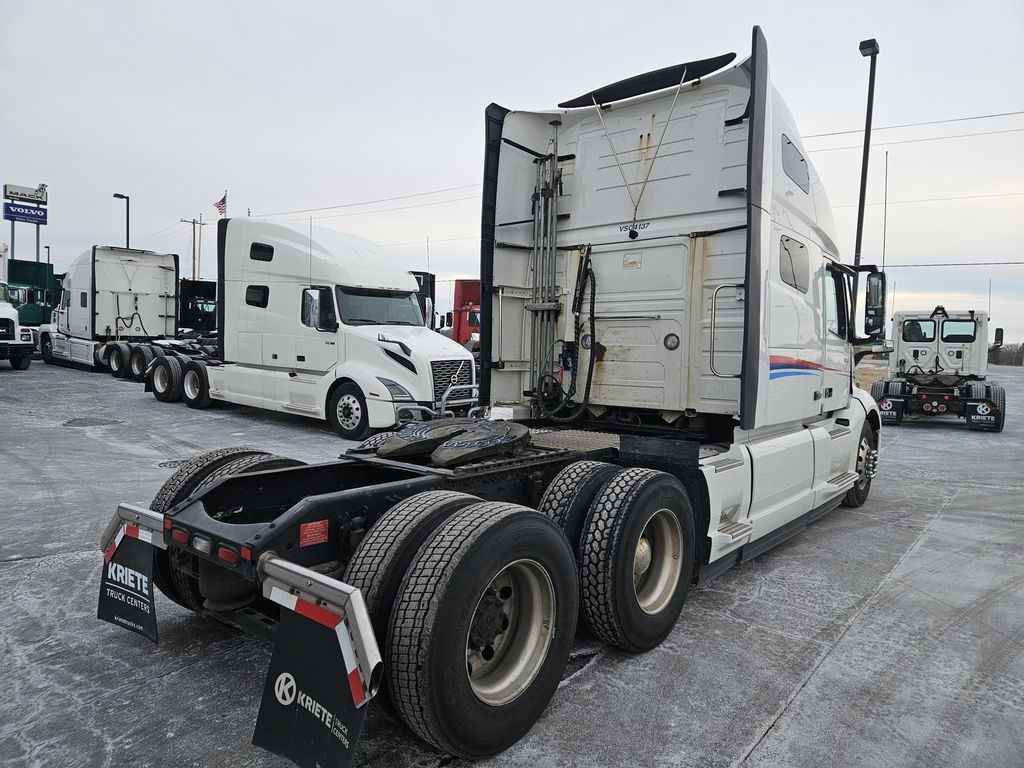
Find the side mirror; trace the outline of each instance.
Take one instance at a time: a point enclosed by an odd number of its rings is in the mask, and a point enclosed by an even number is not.
[[[433,321],[435,314],[433,310],[433,302],[429,297],[424,300],[425,306],[425,310],[423,314],[424,320],[424,325],[429,328],[433,329]]]
[[[448,311],[445,316],[445,323],[447,327],[453,327],[453,311]]]
[[[865,307],[864,324],[865,334],[870,338],[876,338],[884,335],[884,330],[886,310],[885,304],[886,296],[886,281],[885,274],[881,272],[870,272],[867,277],[865,297]]]
[[[1004,333],[1004,328],[996,328],[994,336],[994,346],[1000,347],[1003,345]]]

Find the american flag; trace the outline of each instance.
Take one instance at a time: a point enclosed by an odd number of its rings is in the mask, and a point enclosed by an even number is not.
[[[214,206],[222,216],[226,215],[227,193],[225,192],[224,196],[218,201],[213,204]]]

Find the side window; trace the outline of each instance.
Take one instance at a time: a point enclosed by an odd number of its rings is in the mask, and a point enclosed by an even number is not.
[[[260,261],[270,262],[273,258],[274,248],[270,245],[255,242],[251,244],[250,253],[250,259]]]
[[[829,332],[840,338],[846,339],[847,334],[846,323],[845,293],[844,289],[845,281],[841,274],[828,270],[826,274],[825,285],[826,311],[826,327]]]
[[[976,340],[976,327],[974,322],[969,320],[945,320],[942,325],[942,341],[950,343],[970,343]]]
[[[903,341],[912,342],[930,342],[935,340],[936,329],[934,320],[917,320],[911,319],[903,322],[902,333],[902,337]]]
[[[71,294],[69,290],[62,290],[61,301],[61,308],[65,309],[69,308],[70,304],[70,298]]]
[[[308,288],[303,290],[302,301],[301,320],[302,324],[312,328],[325,329],[336,327],[337,323],[331,289],[327,288]]]
[[[88,305],[87,292],[80,292],[80,306],[85,309]]]
[[[783,169],[787,176],[805,192],[809,194],[809,173],[807,164],[801,153],[789,138],[783,133],[782,138],[782,157]]]
[[[246,288],[245,300],[247,305],[262,308],[268,307],[269,293],[269,286],[251,285]]]
[[[780,275],[782,280],[789,285],[804,293],[808,291],[809,279],[809,256],[806,246],[784,235],[781,239],[780,256]]]

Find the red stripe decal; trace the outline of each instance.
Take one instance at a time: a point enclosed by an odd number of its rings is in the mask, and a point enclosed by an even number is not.
[[[361,680],[358,669],[354,669],[348,673],[348,679],[354,703],[358,707],[364,702],[365,697]]]
[[[136,526],[130,524],[125,526],[125,532],[127,536],[138,539],[139,537],[139,528]]]
[[[106,563],[110,561],[116,551],[117,546],[116,541],[111,543],[111,544],[106,551],[104,559]]]
[[[326,609],[315,604],[300,598],[296,602],[295,611],[301,615],[305,616],[333,630],[341,621],[341,617]]]

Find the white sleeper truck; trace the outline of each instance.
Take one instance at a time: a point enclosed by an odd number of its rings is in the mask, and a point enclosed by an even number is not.
[[[894,348],[889,357],[888,376],[873,384],[871,394],[878,403],[883,423],[897,425],[909,414],[920,417],[953,416],[964,419],[970,429],[999,432],[1003,430],[1006,412],[1005,391],[1001,385],[987,377],[989,315],[980,311],[948,311],[941,305],[930,311],[902,311],[894,314],[892,324]],[[996,329],[997,341],[1002,337],[1001,329]]]
[[[60,306],[53,311],[51,323],[39,327],[40,349],[44,362],[69,364],[81,367],[108,367],[115,376],[126,377],[134,366],[137,379],[153,356],[145,342],[175,338],[177,326],[178,255],[143,250],[103,246],[94,246],[73,260],[63,280]],[[140,349],[144,347],[148,353],[144,357]]]
[[[481,244],[481,402],[490,417],[438,419],[373,436],[335,461],[309,466],[250,448],[222,449],[182,466],[147,508],[121,503],[104,536],[105,588],[116,591],[122,548],[168,598],[198,612],[254,628],[280,621],[253,742],[307,765],[325,755],[347,765],[369,698],[436,748],[467,759],[494,755],[524,735],[545,710],[569,659],[578,616],[596,638],[632,653],[653,649],[672,632],[690,587],[760,554],[837,507],[865,504],[875,470],[880,417],[874,399],[853,385],[854,363],[880,345],[885,277],[866,266],[865,321],[855,316],[858,272],[841,262],[827,198],[782,99],[769,80],[766,38],[754,28],[751,55],[736,63],[735,53],[670,67],[606,86],[545,112],[487,108]],[[100,616],[155,639],[152,597],[139,612],[101,592]],[[332,659],[349,683],[322,672]],[[346,722],[344,744],[328,722]]]
[[[427,328],[418,299],[419,283],[411,273],[388,266],[389,255],[369,241],[330,230],[237,218],[221,220],[218,225],[218,345],[211,355],[179,355],[171,351],[153,362],[148,386],[161,401],[184,400],[190,407],[206,408],[218,400],[328,420],[341,437],[360,440],[373,430],[394,427],[397,423],[468,411],[477,401],[474,359],[465,349]]]
[[[35,347],[31,329],[20,324],[18,312],[11,300],[6,282],[0,282],[0,360],[7,359],[14,370],[25,370],[29,368]]]

